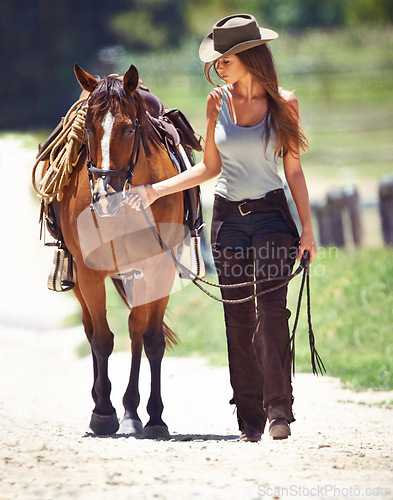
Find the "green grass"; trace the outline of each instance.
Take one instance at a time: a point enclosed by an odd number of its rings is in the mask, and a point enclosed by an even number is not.
[[[365,249],[354,252],[322,248],[312,267],[311,283],[313,327],[315,332],[317,349],[323,359],[329,375],[339,377],[343,382],[356,389],[393,390],[392,326],[393,322],[393,297],[391,293],[391,285],[393,277],[393,251],[383,249],[373,250]],[[208,358],[215,363],[226,364],[226,346],[221,306],[210,299],[202,296],[201,292],[193,287],[188,287],[185,291],[171,297],[170,306],[174,327],[178,333],[183,345],[176,349],[182,354],[195,352]],[[305,302],[304,298],[299,327],[296,336],[296,368],[300,371],[310,371],[310,357]],[[289,286],[288,302],[289,308],[295,313],[300,281],[299,278]],[[292,328],[294,314],[289,322]]]
[[[225,365],[227,357],[225,330],[222,305],[213,299],[208,297],[194,285],[192,283],[183,290],[171,295],[168,307],[168,314],[169,324],[177,334],[180,342],[173,350],[168,352],[169,355],[182,356],[186,356],[190,354],[195,354],[207,357],[212,364],[221,365]],[[218,296],[217,289],[212,289],[212,287],[205,287],[211,292]],[[216,277],[208,275],[207,280],[217,282]]]
[[[348,404],[346,403],[357,404],[362,406],[371,407],[375,407],[383,409],[387,409],[392,410],[393,408],[393,400],[387,401],[385,400],[377,402],[367,402],[361,401],[345,400],[340,400],[337,402],[341,403]]]
[[[312,265],[312,303],[313,325],[317,340],[317,348],[323,359],[330,375],[339,377],[346,384],[357,389],[393,390],[392,328],[393,320],[393,297],[391,293],[391,285],[393,277],[393,251],[389,249],[366,249],[350,252],[341,249],[326,256],[321,248],[321,254]],[[297,364],[299,369],[303,370],[307,368],[308,360],[308,351],[305,331],[300,330],[297,345]],[[295,303],[294,291],[292,287],[289,295],[291,304]],[[303,325],[307,324],[303,313]]]
[[[393,345],[392,336],[393,314],[393,296],[390,291],[393,278],[393,249],[363,249],[352,252],[341,249],[329,249],[321,248],[311,268],[312,319],[317,349],[323,360],[329,375],[338,377],[349,387],[359,390],[393,390]],[[168,356],[203,356],[214,365],[225,365],[227,361],[225,332],[222,305],[205,295],[191,283],[182,290],[171,295],[168,309],[167,322],[177,333],[180,343],[165,354]],[[115,334],[116,349],[128,348],[127,311],[109,286],[108,312],[110,325]],[[296,335],[296,371],[311,372],[305,297],[304,296],[299,325]],[[289,323],[292,328],[300,283],[300,276],[289,285],[288,304],[293,313]]]

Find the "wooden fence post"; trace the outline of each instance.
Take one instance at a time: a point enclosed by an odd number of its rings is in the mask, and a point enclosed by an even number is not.
[[[358,192],[352,184],[343,189],[332,189],[328,192],[324,201],[319,203],[313,204],[312,209],[316,216],[318,225],[319,235],[319,243],[323,246],[336,245],[334,246],[342,247],[346,245],[346,238],[348,238],[348,231],[345,231],[344,216],[348,215],[350,224],[351,236],[356,247],[362,245],[363,231],[361,221],[361,206]]]
[[[382,179],[379,185],[379,208],[381,220],[383,240],[385,245],[393,246],[393,177],[387,177]]]
[[[352,185],[349,185],[344,189],[346,201],[346,206],[348,210],[352,233],[353,242],[357,247],[361,245],[363,240],[363,230],[361,220],[361,211],[360,198],[356,187]]]
[[[344,226],[342,212],[345,205],[345,195],[341,189],[331,189],[327,194],[326,199],[330,214],[331,234],[331,243],[336,246],[341,247],[345,246]]]
[[[312,208],[316,216],[318,226],[319,240],[319,244],[322,246],[329,246],[332,242],[331,220],[330,213],[330,207],[327,205],[325,199],[322,203],[313,204]]]

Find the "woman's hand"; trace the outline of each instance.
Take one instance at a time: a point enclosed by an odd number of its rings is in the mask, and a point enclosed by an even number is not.
[[[155,202],[158,197],[154,191],[153,187],[150,185],[138,185],[131,188],[127,194],[126,200],[126,204],[136,210],[140,212],[141,206],[146,208]]]
[[[312,263],[314,257],[317,252],[317,247],[312,230],[304,230],[301,237],[298,255],[297,258],[300,262],[304,251],[307,250],[309,253],[310,259],[310,263]]]

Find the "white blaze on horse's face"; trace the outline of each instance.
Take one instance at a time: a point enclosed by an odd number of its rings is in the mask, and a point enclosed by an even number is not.
[[[102,122],[103,135],[101,141],[101,170],[109,170],[110,166],[110,145],[113,127],[115,119],[111,112],[108,110]],[[93,200],[95,207],[95,209],[100,216],[110,216],[115,214],[113,212],[109,213],[108,202],[108,188],[109,176],[105,176],[103,177],[99,177],[96,181],[93,196]],[[118,206],[116,211],[118,213]]]
[[[101,168],[105,170],[110,168],[110,141],[113,127],[115,119],[111,112],[108,111],[102,123],[102,127],[104,132],[101,142],[102,166]]]

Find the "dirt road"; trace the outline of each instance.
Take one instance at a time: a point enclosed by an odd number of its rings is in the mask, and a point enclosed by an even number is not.
[[[1,246],[3,266],[0,311],[0,500],[91,499],[242,499],[308,497],[315,498],[393,498],[393,439],[390,427],[393,415],[393,393],[355,393],[341,388],[337,379],[298,374],[294,382],[296,422],[292,426],[292,437],[284,441],[273,441],[265,435],[259,444],[237,442],[236,420],[228,401],[231,396],[226,368],[211,368],[198,358],[185,359],[165,358],[163,367],[164,418],[171,433],[171,440],[159,441],[121,437],[96,438],[87,430],[92,403],[90,395],[92,371],[90,358],[79,359],[74,352],[84,336],[81,326],[71,329],[61,328],[61,320],[74,309],[74,304],[67,296],[47,291],[45,281],[51,258],[38,241],[37,211],[30,193],[30,172],[34,154],[15,140],[0,140],[0,174],[14,190],[9,189],[1,217],[1,233],[10,243]],[[127,382],[130,361],[128,353],[116,353],[110,359],[113,401],[121,417],[121,398]],[[149,380],[145,358],[141,376],[141,418],[145,422]]]

